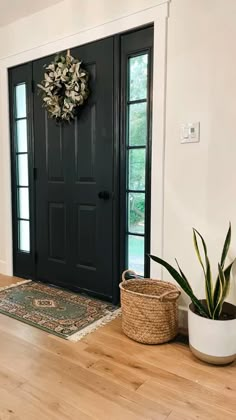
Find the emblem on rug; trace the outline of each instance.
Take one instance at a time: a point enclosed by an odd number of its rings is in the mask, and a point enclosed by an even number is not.
[[[33,303],[36,307],[42,307],[47,308],[51,307],[54,308],[56,307],[56,303],[52,300],[46,299],[35,299],[34,298]]]

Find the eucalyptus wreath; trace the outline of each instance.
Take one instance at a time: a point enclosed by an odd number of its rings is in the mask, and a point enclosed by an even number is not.
[[[89,95],[88,82],[88,72],[81,67],[81,61],[71,56],[69,50],[65,56],[61,55],[57,55],[53,61],[49,65],[45,65],[45,69],[44,78],[38,86],[43,99],[43,105],[46,109],[50,117],[60,121],[60,120],[69,121],[75,118],[77,112],[78,106],[82,105]]]

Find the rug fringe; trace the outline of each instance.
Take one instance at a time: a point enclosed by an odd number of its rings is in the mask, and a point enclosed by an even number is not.
[[[106,325],[107,324],[116,318],[121,315],[121,310],[120,308],[112,312],[111,312],[100,319],[94,322],[90,325],[72,335],[68,337],[67,336],[67,340],[74,342],[77,342],[89,334],[95,331],[99,328]]]
[[[0,287],[0,292],[5,290],[13,288],[21,285],[26,284],[30,282],[32,282],[32,280],[23,280],[21,281],[20,281],[16,283],[6,286]]]

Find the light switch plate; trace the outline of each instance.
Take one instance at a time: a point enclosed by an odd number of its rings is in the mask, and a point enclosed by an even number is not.
[[[197,122],[193,123],[187,123],[182,125],[181,128],[181,143],[183,144],[200,142],[200,122]]]

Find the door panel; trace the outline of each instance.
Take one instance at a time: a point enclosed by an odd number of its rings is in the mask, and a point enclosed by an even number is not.
[[[78,265],[95,269],[96,265],[96,244],[94,240],[94,234],[96,231],[96,207],[92,205],[78,205],[77,232],[77,261]]]
[[[64,175],[64,167],[63,163],[64,157],[64,150],[63,148],[64,140],[63,136],[64,132],[62,127],[60,127],[56,137],[54,134],[54,127],[52,121],[47,120],[46,123],[45,132],[47,133],[46,142],[46,165],[48,176],[48,181],[55,182],[65,182]]]
[[[73,123],[58,123],[49,119],[46,113],[42,108],[42,99],[34,94],[34,113],[35,165],[37,169],[36,190],[36,238],[37,260],[37,279],[95,293],[109,299],[112,295],[112,259],[113,229],[112,225],[113,203],[113,46],[113,38],[110,38],[71,50],[72,55],[83,60],[83,66],[89,71],[90,79],[90,95],[85,105],[79,109],[78,117]],[[51,61],[53,56],[42,59],[33,62],[33,76],[36,83],[42,81],[44,69],[43,65]],[[108,191],[109,199],[99,198],[100,191]]]
[[[49,259],[59,261],[65,262],[66,256],[65,244],[66,238],[66,232],[65,219],[66,221],[65,212],[65,207],[64,203],[49,203],[48,214],[48,229],[49,229],[48,233],[49,249]]]

